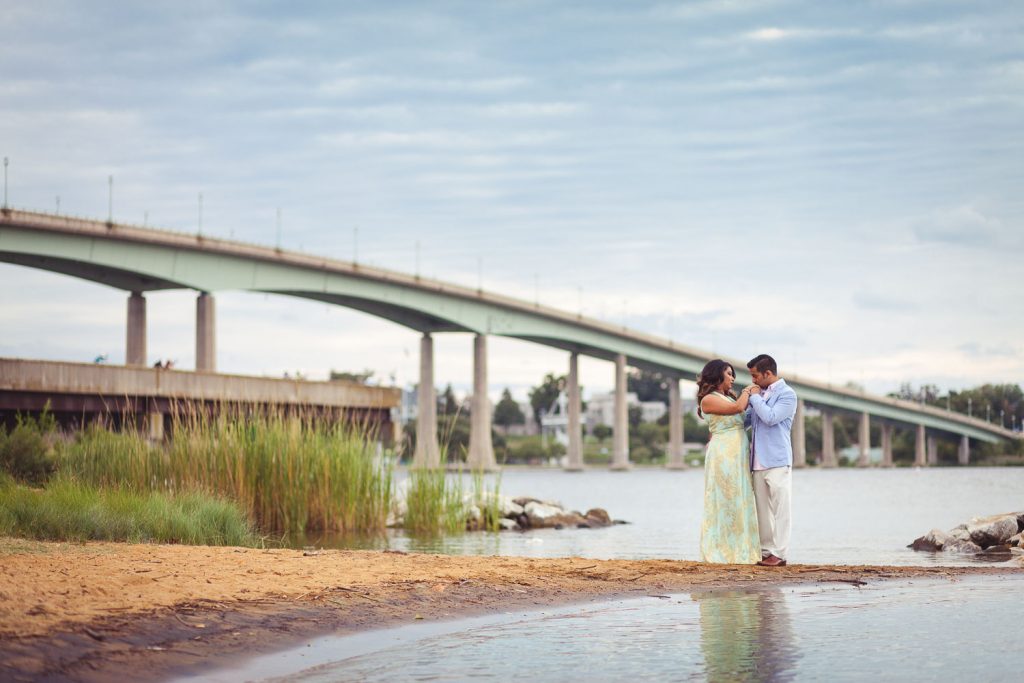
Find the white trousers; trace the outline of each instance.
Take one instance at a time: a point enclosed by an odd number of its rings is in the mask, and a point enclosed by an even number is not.
[[[779,467],[753,472],[753,481],[762,557],[770,553],[781,559],[786,559],[790,540],[791,526],[791,467]]]

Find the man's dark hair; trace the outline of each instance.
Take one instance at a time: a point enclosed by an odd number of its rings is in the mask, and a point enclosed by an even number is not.
[[[760,354],[748,362],[747,365],[748,369],[755,369],[759,372],[762,373],[770,371],[774,375],[778,375],[777,365],[776,361],[770,356],[766,354]]]

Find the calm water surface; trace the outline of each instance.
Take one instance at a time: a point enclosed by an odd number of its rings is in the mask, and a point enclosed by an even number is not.
[[[280,680],[316,683],[339,681],[572,681],[849,681],[872,680],[927,681],[998,681],[1021,680],[1017,656],[1024,603],[1017,598],[1024,589],[1024,577],[972,577],[958,581],[934,580],[881,582],[860,588],[839,584],[748,590],[719,590],[608,602],[595,605],[410,626],[345,637],[320,638],[300,648],[258,658],[241,668],[210,674],[210,681]]]
[[[914,539],[933,528],[948,529],[977,516],[1024,510],[1024,468],[812,469],[794,471],[793,530],[790,560],[802,563],[921,565],[928,564],[958,565],[975,562],[962,556],[913,552],[905,547]],[[627,520],[631,524],[591,530],[572,529],[493,533],[474,533],[424,540],[393,533],[383,540],[359,541],[325,538],[312,541],[325,546],[385,548],[422,552],[546,557],[577,556],[596,558],[656,558],[699,559],[699,535],[703,488],[703,470],[669,471],[662,469],[636,469],[624,473],[598,469],[572,474],[556,469],[507,469],[500,476],[500,492],[514,496],[524,495],[555,501],[584,512],[591,507],[604,507],[613,518]]]

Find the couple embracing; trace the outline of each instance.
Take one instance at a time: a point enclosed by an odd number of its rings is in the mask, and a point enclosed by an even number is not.
[[[790,432],[797,407],[797,395],[778,374],[776,360],[762,353],[747,363],[753,382],[737,396],[732,389],[735,378],[733,366],[721,359],[712,360],[703,369],[698,379],[698,415],[707,420],[711,437],[706,451],[704,508],[701,535],[701,557],[704,562],[774,566],[786,566],[790,533],[792,448]]]

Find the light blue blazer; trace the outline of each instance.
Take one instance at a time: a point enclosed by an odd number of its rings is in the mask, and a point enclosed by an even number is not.
[[[772,468],[792,466],[791,428],[798,401],[795,391],[787,385],[783,379],[779,379],[772,385],[771,396],[766,400],[760,395],[754,395],[750,397],[744,420],[746,426],[751,427],[751,469],[753,466],[753,453],[755,448],[758,460],[765,468]]]

